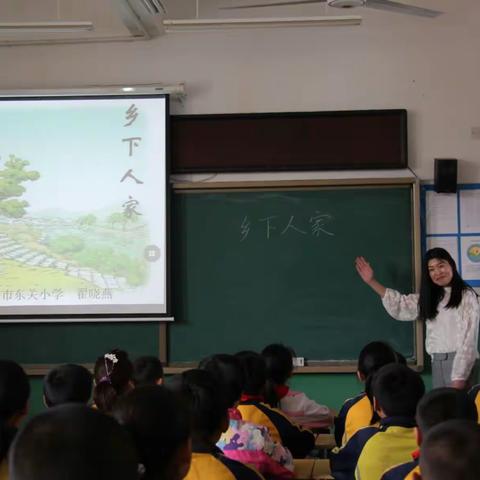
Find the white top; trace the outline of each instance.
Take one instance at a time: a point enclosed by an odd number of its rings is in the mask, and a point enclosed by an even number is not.
[[[438,305],[438,313],[434,320],[426,320],[426,351],[431,355],[435,353],[441,353],[456,352],[452,370],[452,380],[467,380],[474,364],[479,355],[477,350],[480,310],[478,298],[474,292],[470,290],[463,291],[461,304],[456,308],[445,309],[450,297],[451,288],[446,286],[444,297]],[[397,290],[387,289],[382,302],[388,313],[395,319],[404,321],[417,319],[419,312],[418,304],[419,294],[402,295]]]
[[[326,420],[331,421],[332,417],[332,413],[328,407],[320,404],[309,398],[302,392],[289,390],[286,396],[280,400],[280,409],[288,416],[293,417],[297,416],[308,417],[311,422],[321,421]]]

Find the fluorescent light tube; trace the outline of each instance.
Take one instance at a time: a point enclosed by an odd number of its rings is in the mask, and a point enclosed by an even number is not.
[[[163,20],[163,24],[167,33],[172,32],[208,30],[218,30],[244,28],[285,27],[306,27],[354,25],[360,25],[362,20],[361,16],[317,16],[315,17],[295,17],[253,18],[237,18],[215,19],[185,19]]]
[[[82,31],[90,31],[94,29],[93,22],[88,22],[52,21],[50,22],[0,22],[0,33],[55,33],[59,32],[66,33]]]

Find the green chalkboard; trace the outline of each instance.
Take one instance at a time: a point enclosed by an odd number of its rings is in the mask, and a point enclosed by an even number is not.
[[[377,278],[387,285],[409,293],[414,287],[414,250],[412,185],[349,187],[237,191],[178,191],[174,194],[173,229],[174,260],[173,264],[174,324],[169,327],[169,361],[173,364],[196,361],[210,354],[248,349],[258,350],[272,342],[282,342],[294,348],[297,354],[309,360],[355,360],[362,346],[375,339],[384,339],[409,358],[415,358],[414,323],[394,321],[386,314],[377,295],[360,280],[354,268],[354,259],[358,254],[367,257],[375,267]]]
[[[97,357],[110,349],[118,347],[127,350],[132,358],[145,354],[159,355],[159,323],[123,323],[77,323],[61,324],[57,323],[37,324],[0,324],[0,344],[1,358],[7,358],[23,364],[38,365],[66,363],[94,363]]]

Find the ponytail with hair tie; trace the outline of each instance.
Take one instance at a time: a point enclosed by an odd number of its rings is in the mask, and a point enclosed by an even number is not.
[[[94,369],[95,385],[93,394],[94,402],[98,409],[106,413],[110,413],[115,403],[120,396],[130,390],[133,374],[133,366],[126,351],[115,349],[97,358]]]

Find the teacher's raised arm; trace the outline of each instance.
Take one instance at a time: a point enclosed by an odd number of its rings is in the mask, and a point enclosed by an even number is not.
[[[375,279],[373,270],[369,263],[364,257],[360,256],[355,259],[355,266],[358,273],[364,282],[372,288],[379,296],[383,298],[386,292],[386,288]]]
[[[382,299],[383,306],[392,317],[398,320],[413,320],[418,318],[426,322],[426,350],[432,359],[433,387],[450,386],[458,388],[465,388],[476,382],[474,366],[479,355],[477,347],[480,309],[476,293],[459,275],[454,260],[448,252],[441,248],[434,248],[427,251],[422,263],[422,276],[419,294],[403,295],[397,291],[383,286],[375,278],[373,269],[364,257],[356,257],[355,267],[362,280],[374,290]]]

